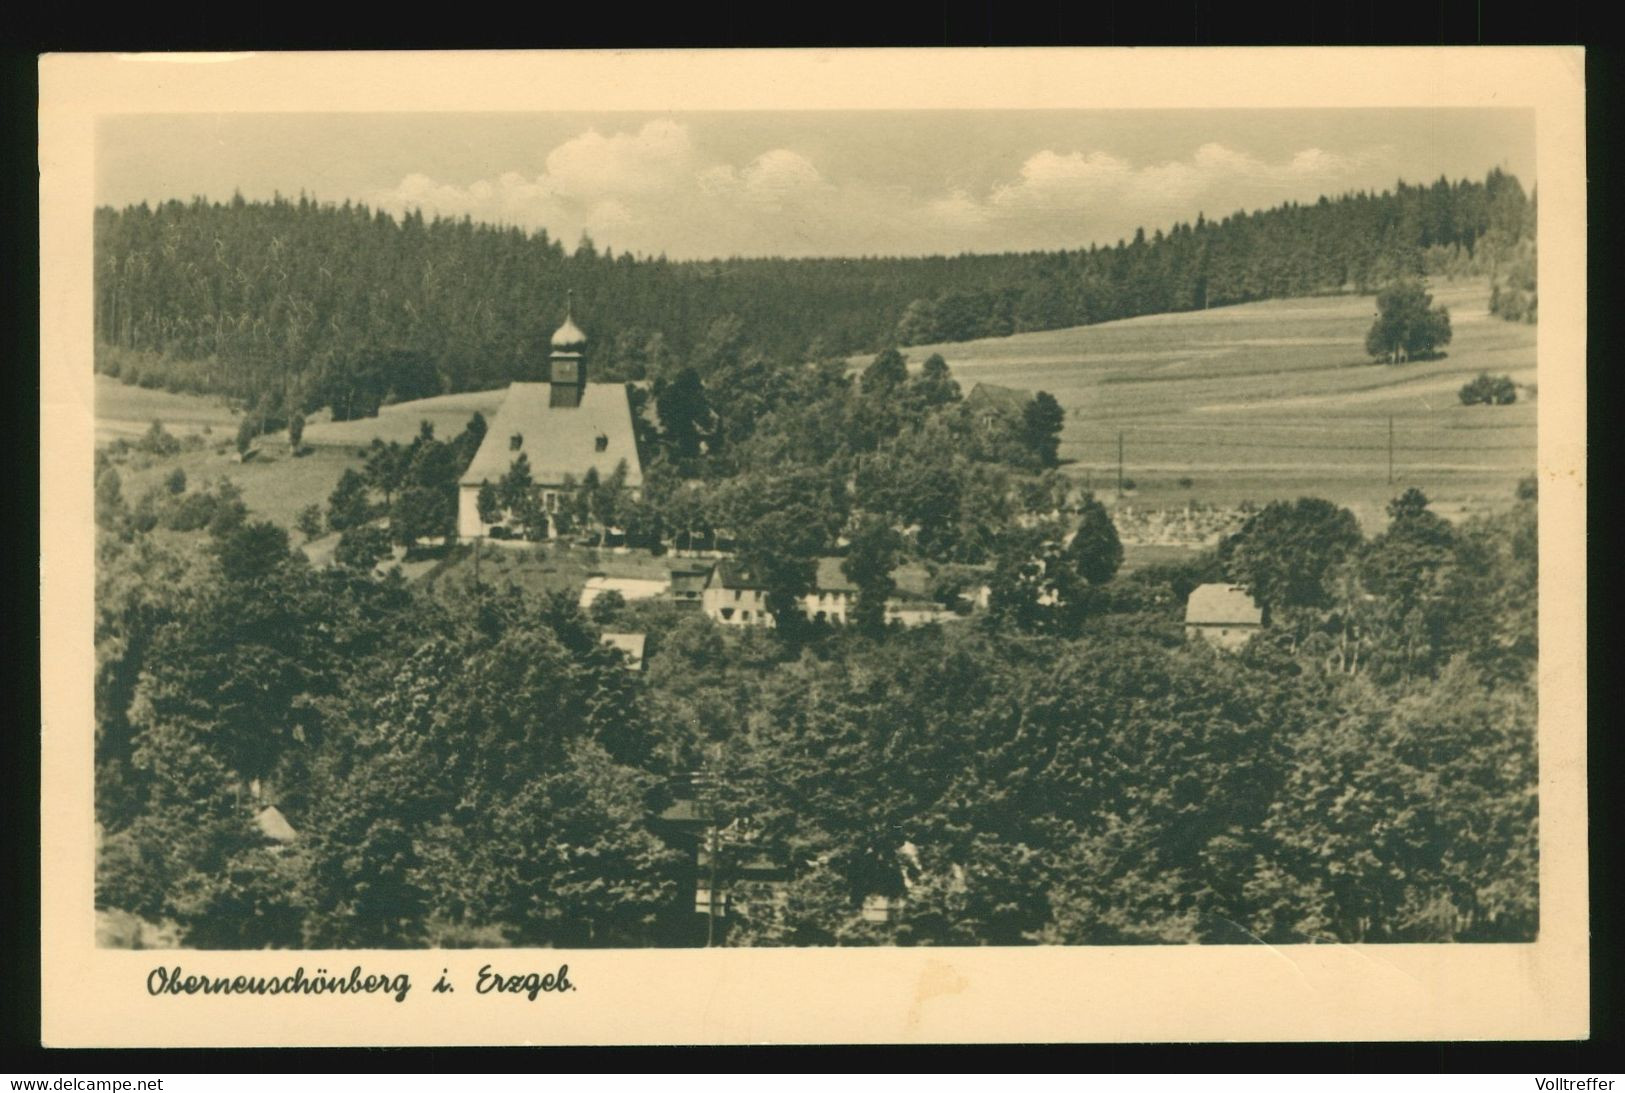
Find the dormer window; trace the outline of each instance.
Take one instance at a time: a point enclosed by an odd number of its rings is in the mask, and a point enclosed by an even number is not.
[[[517,451],[522,447],[523,441],[522,433],[514,433],[510,438],[510,451]]]
[[[600,433],[595,438],[595,450],[598,452],[604,452],[607,450],[609,439],[606,434]]]

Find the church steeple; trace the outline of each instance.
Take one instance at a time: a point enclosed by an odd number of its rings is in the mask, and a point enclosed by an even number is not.
[[[573,321],[573,291],[568,291],[565,322],[551,336],[549,378],[551,386],[550,405],[554,407],[579,407],[586,382],[586,368],[583,356],[587,343],[587,336]]]

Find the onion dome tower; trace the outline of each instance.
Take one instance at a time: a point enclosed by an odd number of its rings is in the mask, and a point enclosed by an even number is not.
[[[573,291],[567,294],[566,320],[551,336],[549,356],[550,407],[572,408],[580,406],[583,390],[587,382],[584,355],[587,345],[587,336],[573,321]]]

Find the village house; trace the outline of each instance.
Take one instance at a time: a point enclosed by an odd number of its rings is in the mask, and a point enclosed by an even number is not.
[[[965,399],[965,405],[983,426],[990,428],[1002,421],[1009,423],[1019,423],[1032,396],[1030,391],[982,382],[977,382]]]
[[[1245,587],[1221,583],[1210,583],[1199,586],[1191,592],[1187,602],[1185,628],[1187,638],[1201,637],[1221,649],[1238,649],[1263,627],[1264,613]]]
[[[720,624],[734,626],[775,625],[767,606],[765,586],[751,578],[736,562],[725,560],[716,566],[702,592],[700,601],[705,614]],[[814,589],[802,598],[802,611],[810,620],[838,625],[848,624],[857,605],[858,587],[844,574],[841,558],[826,557],[818,559]],[[928,575],[921,566],[903,566],[892,575],[897,588],[885,604],[885,620],[907,626],[959,618],[924,593]]]
[[[477,453],[459,482],[458,535],[465,540],[486,537],[503,523],[487,524],[481,517],[478,500],[482,485],[496,486],[522,454],[526,459],[545,512],[549,514],[548,538],[556,536],[560,530],[555,517],[565,503],[565,479],[579,482],[591,468],[603,480],[625,463],[627,490],[635,497],[641,493],[642,473],[630,400],[624,383],[588,383],[586,358],[587,338],[567,312],[566,320],[552,336],[546,382],[512,382]]]
[[[702,592],[702,609],[707,616],[720,624],[738,626],[761,624],[772,625],[772,618],[766,607],[766,588],[745,573],[742,567],[731,560],[722,560],[713,570]]]
[[[687,607],[698,608],[702,606],[705,589],[712,575],[712,567],[708,566],[680,569],[673,569],[671,573],[669,591],[670,598],[679,605]]]

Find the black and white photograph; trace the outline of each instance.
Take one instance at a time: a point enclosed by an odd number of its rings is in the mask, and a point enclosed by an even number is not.
[[[1584,356],[1550,360],[1541,323],[1542,132],[1529,105],[1302,106],[1280,105],[905,109],[694,108],[110,112],[94,121],[85,360],[60,361],[93,405],[93,727],[93,920],[96,951],[151,951],[172,966],[230,950],[348,951],[559,950],[584,970],[597,950],[1529,946],[1543,938],[1541,527],[1545,491],[1575,487],[1541,462],[1541,400],[1558,369],[1579,384]]]

